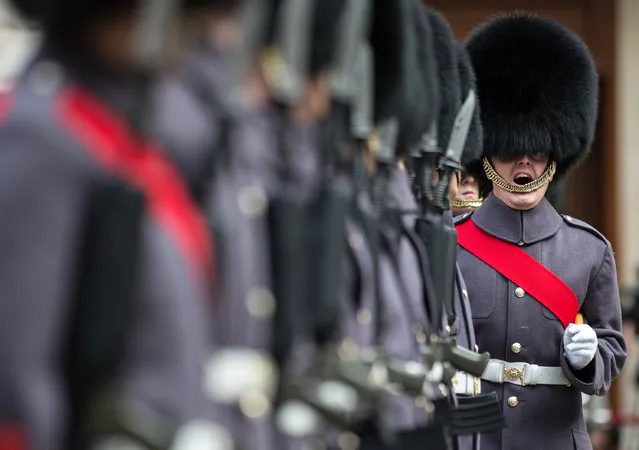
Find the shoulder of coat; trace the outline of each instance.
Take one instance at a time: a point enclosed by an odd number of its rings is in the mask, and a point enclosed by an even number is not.
[[[456,225],[463,223],[469,219],[472,216],[473,212],[471,211],[472,212],[467,212],[457,216],[453,218],[453,222],[455,226]]]
[[[588,232],[592,235],[596,237],[608,245],[609,243],[605,236],[598,230],[596,228],[585,222],[565,214],[561,214],[564,221],[568,226],[584,230]]]

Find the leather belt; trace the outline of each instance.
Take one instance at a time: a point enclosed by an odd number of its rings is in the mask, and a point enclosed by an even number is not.
[[[523,386],[532,385],[557,385],[570,386],[570,382],[565,375],[561,367],[539,366],[539,365],[520,362],[507,362],[495,359],[491,359],[481,377],[482,380],[501,384],[505,382]]]
[[[452,381],[454,392],[458,395],[478,396],[481,392],[481,386],[480,379],[469,374],[464,372],[457,372]]]

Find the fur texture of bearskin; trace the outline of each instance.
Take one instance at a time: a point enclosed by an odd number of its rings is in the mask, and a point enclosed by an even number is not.
[[[402,102],[397,112],[400,122],[400,130],[398,138],[397,156],[405,156],[409,150],[419,144],[422,136],[426,130],[429,118],[434,114],[432,110],[425,80],[421,72],[421,59],[429,57],[423,54],[424,47],[418,36],[418,32],[424,31],[417,29],[417,24],[414,18],[415,11],[414,6],[421,7],[416,0],[401,0],[406,5],[403,14],[404,45],[402,49],[402,60],[401,81]]]
[[[462,157],[462,165],[467,166],[472,162],[481,158],[483,146],[483,132],[480,115],[480,108],[479,99],[477,98],[472,122],[468,134]],[[456,48],[458,56],[459,72],[460,76],[461,98],[463,103],[472,89],[477,95],[475,74],[469,57],[463,45],[457,43]]]
[[[524,155],[547,154],[558,164],[556,178],[561,177],[587,154],[594,136],[598,104],[598,79],[594,62],[584,42],[564,26],[553,20],[542,18],[526,12],[499,16],[482,25],[472,33],[465,44],[475,70],[484,132],[484,154],[488,156],[515,157]]]
[[[425,103],[427,107],[426,115],[422,119],[421,128],[423,132],[427,131],[432,123],[436,118],[440,108],[440,101],[439,82],[437,74],[437,62],[434,51],[434,40],[428,17],[428,13],[423,4],[417,0],[413,0],[412,5],[413,10],[411,14],[415,27],[419,75],[425,87]]]
[[[311,73],[317,73],[331,65],[334,61],[336,54],[336,47],[339,35],[339,29],[336,25],[345,9],[346,0],[323,0],[315,2],[313,18],[312,47],[310,58],[310,69]]]
[[[406,24],[402,22],[404,16],[403,12],[406,5],[405,0],[374,0],[369,40],[374,56],[374,121],[378,122],[384,119],[395,116],[402,106],[403,101],[402,84],[402,75],[404,54],[405,36],[404,28]]]
[[[461,104],[461,94],[457,56],[454,37],[450,26],[441,14],[429,8],[428,13],[434,41],[433,42],[438,69],[438,77],[440,92],[440,108],[438,118],[438,142],[441,149],[447,149],[452,129]]]

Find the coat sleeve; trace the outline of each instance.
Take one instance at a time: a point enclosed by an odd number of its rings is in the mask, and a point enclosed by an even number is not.
[[[74,155],[62,154],[55,149],[57,136],[43,137],[37,123],[29,128],[14,123],[3,126],[0,132],[0,359],[3,368],[0,372],[0,423],[8,421],[18,424],[28,438],[30,448],[56,448],[65,415],[63,407],[58,358],[66,336],[64,332],[73,286],[75,249],[80,231],[81,213],[80,209],[87,187]]]
[[[561,346],[561,364],[564,372],[574,386],[582,392],[589,395],[604,395],[609,390],[611,383],[620,373],[624,365],[627,354],[626,346],[621,329],[621,307],[617,279],[617,274],[614,256],[611,246],[607,244],[601,265],[589,285],[586,298],[581,307],[586,323],[592,327],[598,336],[598,349],[592,362],[585,368],[581,370],[573,370],[564,356],[563,342]]]

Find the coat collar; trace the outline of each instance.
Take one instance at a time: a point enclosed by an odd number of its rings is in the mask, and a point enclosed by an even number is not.
[[[544,198],[534,209],[523,211],[512,209],[492,194],[484,202],[482,206],[473,214],[473,220],[478,227],[489,234],[505,241],[521,245],[526,244],[532,244],[546,239],[556,234],[564,221],[549,202]]]

